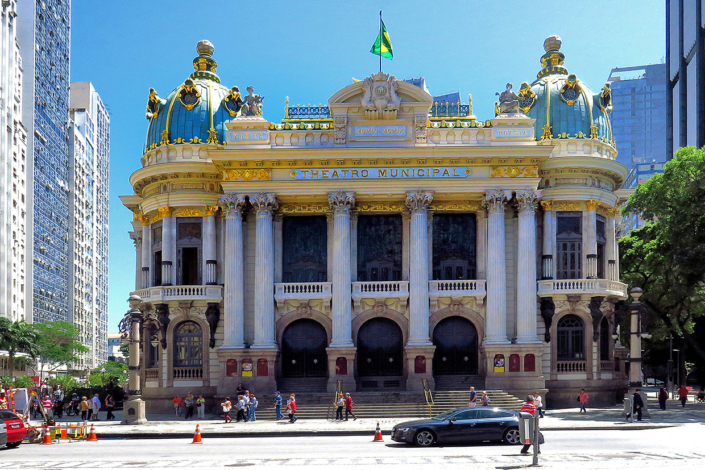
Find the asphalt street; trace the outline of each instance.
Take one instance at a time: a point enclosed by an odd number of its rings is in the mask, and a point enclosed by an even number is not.
[[[189,439],[143,440],[104,439],[97,442],[64,443],[50,446],[24,444],[17,449],[0,450],[0,469],[180,468],[205,469],[252,467],[314,468],[333,467],[337,470],[369,468],[392,468],[417,469],[440,465],[444,469],[503,469],[522,468],[531,464],[531,457],[519,456],[520,447],[492,444],[439,446],[427,449],[391,442],[387,434],[383,443],[375,443],[365,436],[312,437],[222,438],[210,439],[204,434],[203,445],[191,445]],[[704,427],[697,423],[672,428],[648,430],[584,431],[545,431],[546,442],[542,447],[540,463],[545,468],[578,469],[676,468],[680,469],[703,468],[705,464],[705,448],[702,444]]]

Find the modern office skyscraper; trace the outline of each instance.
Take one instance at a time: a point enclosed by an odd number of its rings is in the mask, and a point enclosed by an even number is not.
[[[27,159],[32,177],[27,179],[34,182],[28,190],[28,206],[33,208],[33,216],[28,224],[32,256],[33,321],[69,320],[69,291],[71,287],[69,276],[69,195],[68,134],[70,67],[70,0],[33,0],[18,2],[18,36],[24,68],[23,107],[23,121],[28,130]]]
[[[705,143],[705,32],[705,0],[666,0],[666,61],[668,68],[668,113],[669,117],[667,151],[669,158],[681,147],[686,146],[702,147]]]
[[[0,46],[0,315],[15,320],[25,319],[25,313],[30,312],[31,298],[28,287],[29,273],[27,263],[28,256],[27,249],[28,220],[27,207],[28,170],[27,151],[27,131],[22,122],[22,91],[23,69],[17,37],[17,1],[9,0],[1,3]]]
[[[69,186],[71,190],[69,198],[69,276],[74,286],[69,292],[69,319],[80,329],[79,337],[89,349],[73,367],[78,370],[91,369],[108,359],[107,331],[108,257],[108,196],[110,119],[107,110],[90,82],[76,82],[71,84],[69,135]]]

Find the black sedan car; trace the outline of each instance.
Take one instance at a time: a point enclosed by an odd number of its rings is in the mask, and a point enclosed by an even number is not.
[[[512,445],[520,444],[519,429],[519,413],[513,411],[497,408],[481,407],[483,408],[460,408],[442,413],[432,418],[404,422],[396,425],[392,430],[391,436],[393,441],[414,444],[421,446],[430,446],[436,443],[465,443],[487,441],[499,441]]]

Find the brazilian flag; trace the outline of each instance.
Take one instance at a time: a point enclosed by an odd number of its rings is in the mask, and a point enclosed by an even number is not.
[[[384,24],[380,18],[380,32],[377,38],[370,51],[372,53],[389,59],[393,59],[393,54],[391,42],[388,33]]]

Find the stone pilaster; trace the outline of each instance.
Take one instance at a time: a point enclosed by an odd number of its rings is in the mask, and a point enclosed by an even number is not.
[[[517,343],[539,343],[540,341],[537,336],[536,311],[536,227],[535,214],[539,195],[536,191],[530,189],[517,192],[516,197],[519,216],[518,239],[518,259],[517,264],[518,268],[517,283]]]
[[[202,282],[206,285],[217,285],[217,252],[216,247],[217,245],[215,216],[218,210],[218,206],[205,206],[206,215],[203,219],[203,257],[202,266],[203,278]]]
[[[330,348],[353,348],[351,325],[352,317],[351,302],[351,245],[350,241],[351,233],[350,213],[355,203],[355,196],[354,192],[339,191],[329,194],[329,204],[334,216],[333,263],[332,290],[332,317],[333,329],[332,340],[330,344]]]
[[[152,286],[152,276],[151,272],[152,268],[152,238],[151,225],[150,225],[147,217],[143,216],[142,235],[142,257],[141,255],[142,263],[141,288],[147,288]],[[161,270],[161,267],[157,268]]]
[[[555,276],[554,271],[555,261],[553,258],[553,249],[555,237],[555,231],[554,227],[555,219],[552,209],[553,201],[541,201],[541,205],[543,210],[543,231],[542,250],[543,254],[542,261],[542,268],[541,279],[553,279]]]
[[[169,286],[176,284],[175,274],[176,232],[176,222],[172,215],[172,209],[169,207],[160,207],[157,211],[163,216],[162,221],[162,285]]]
[[[142,244],[143,236],[141,230],[137,230],[129,233],[130,237],[133,241],[136,250],[135,281],[135,290],[143,288],[142,283]]]
[[[225,215],[225,251],[227,255],[222,257],[225,263],[224,270],[224,342],[220,349],[236,349],[245,347],[244,338],[244,261],[242,211],[246,203],[245,196],[232,193],[227,193],[219,199]]]
[[[585,272],[582,274],[587,278],[596,278],[597,274],[597,261],[596,257],[597,253],[596,224],[596,209],[600,202],[594,200],[590,200],[586,202],[587,213],[586,211],[587,219],[586,228],[585,232],[586,236],[583,240],[585,249],[584,261],[586,261],[584,264]]]
[[[272,222],[273,212],[279,207],[274,193],[259,193],[250,197],[250,201],[257,213],[256,221],[255,300],[254,304],[255,316],[255,338],[251,348],[268,349],[277,349],[277,344],[275,338],[275,316],[273,296],[274,288],[274,257],[273,226]]]
[[[410,308],[410,335],[406,346],[430,346],[429,334],[428,261],[428,222],[427,209],[433,198],[433,191],[427,191],[417,190],[408,192],[406,196],[406,205],[411,212],[410,233],[410,298],[409,302]]]
[[[503,189],[488,191],[483,199],[488,212],[488,226],[487,245],[488,249],[487,274],[486,339],[485,344],[497,344],[508,343],[506,325],[507,314],[506,303],[506,264],[505,241],[505,224],[504,215],[507,196]]]
[[[616,252],[615,248],[616,244],[615,219],[611,216],[607,218],[606,225],[606,253],[604,262],[606,263],[605,270],[604,268],[605,275],[609,280],[616,281],[618,280],[616,270]]]
[[[486,279],[487,259],[487,214],[485,210],[478,210],[476,213],[476,231],[477,249],[476,272],[476,279]]]
[[[283,278],[283,220],[284,216],[280,213],[276,213],[274,216],[274,263],[274,283],[281,283]]]

